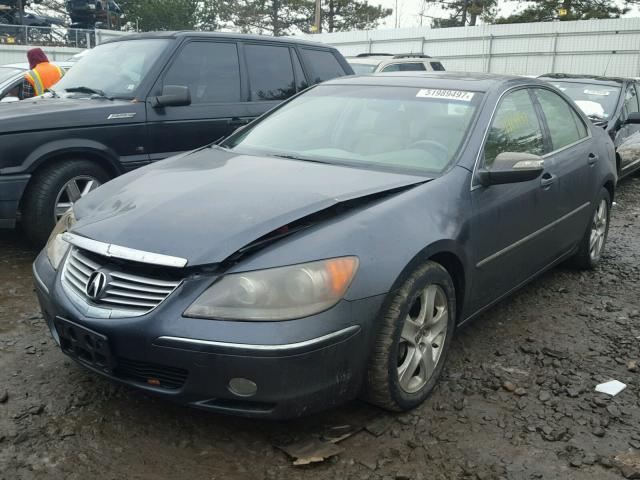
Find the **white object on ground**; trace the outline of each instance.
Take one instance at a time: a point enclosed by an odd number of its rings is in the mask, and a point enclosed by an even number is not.
[[[626,388],[626,384],[623,383],[617,380],[613,380],[603,383],[597,385],[595,389],[596,392],[604,393],[613,396],[615,396]]]

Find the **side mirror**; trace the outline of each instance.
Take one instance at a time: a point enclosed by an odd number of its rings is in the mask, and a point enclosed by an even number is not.
[[[541,175],[544,169],[544,160],[540,156],[526,153],[510,152],[503,152],[497,156],[491,168],[482,168],[477,171],[477,177],[481,184],[485,186],[523,182],[535,179]]]
[[[153,108],[161,108],[171,106],[187,106],[191,104],[191,97],[189,88],[187,86],[171,85],[167,85],[163,87],[162,94],[163,95],[152,97],[150,101]]]
[[[20,101],[21,100],[17,97],[11,96],[6,96],[0,100],[0,103],[12,103]]]
[[[640,124],[640,112],[632,112],[634,113],[629,113],[627,118],[625,122],[627,124]]]

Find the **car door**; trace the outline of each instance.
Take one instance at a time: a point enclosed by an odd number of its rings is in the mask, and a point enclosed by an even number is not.
[[[307,81],[294,49],[285,44],[278,44],[243,42],[242,47],[245,59],[248,82],[248,101],[247,106],[250,116],[247,120],[257,117],[268,111],[307,86]]]
[[[640,124],[625,123],[629,114],[639,111],[638,97],[635,83],[630,82],[627,87],[624,94],[624,101],[620,118],[621,126],[616,135],[614,142],[620,161],[620,173],[624,174],[637,166],[640,161]]]
[[[555,205],[559,186],[546,170],[542,176],[534,180],[517,183],[483,186],[474,179],[471,194],[473,213],[471,223],[474,271],[474,296],[472,300],[475,308],[480,308],[505,294],[551,263],[559,254],[553,243],[553,236],[550,226],[555,219]],[[506,92],[495,111],[479,159],[477,168],[493,169],[498,154],[505,152],[520,152],[543,156],[548,150],[543,131],[543,125],[531,93],[526,87]]]
[[[592,140],[588,127],[572,105],[554,91],[544,88],[533,88],[535,98],[542,111],[551,150],[544,158],[548,174],[557,182],[556,199],[553,208],[554,215],[553,244],[561,253],[570,250],[583,236],[590,217],[591,204],[599,192],[597,162],[609,160],[599,158],[598,151]]]
[[[147,102],[149,144],[150,160],[157,160],[210,143],[229,134],[247,118],[251,118],[251,113],[242,97],[241,72],[238,46],[235,41],[215,41],[193,40],[182,45],[160,78],[154,91],[162,92],[162,87],[169,85],[188,86],[191,96],[191,104],[187,106],[177,106],[154,108]]]

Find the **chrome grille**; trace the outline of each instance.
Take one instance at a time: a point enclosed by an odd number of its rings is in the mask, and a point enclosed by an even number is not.
[[[97,256],[90,257],[78,248],[73,247],[66,260],[63,271],[63,285],[88,305],[109,311],[107,315],[96,315],[112,317],[135,316],[143,315],[154,309],[172,293],[180,283],[180,281],[165,280],[132,274],[105,265],[96,260]],[[90,298],[87,294],[87,288],[91,275],[99,270],[105,273],[108,279],[101,295],[96,299]]]

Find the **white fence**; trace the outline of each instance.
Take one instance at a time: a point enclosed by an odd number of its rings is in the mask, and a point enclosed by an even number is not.
[[[446,69],[454,71],[470,71],[534,75],[555,72],[640,77],[640,18],[498,25],[434,29],[419,28],[328,33],[305,36],[310,40],[320,41],[336,46],[346,57],[362,53],[423,53],[441,59]]]
[[[33,45],[28,46],[18,45],[0,45],[0,65],[12,63],[27,63],[27,51],[33,47]],[[79,48],[63,47],[54,47],[42,46],[43,49],[51,61],[64,61],[76,53],[77,53],[83,50]]]

